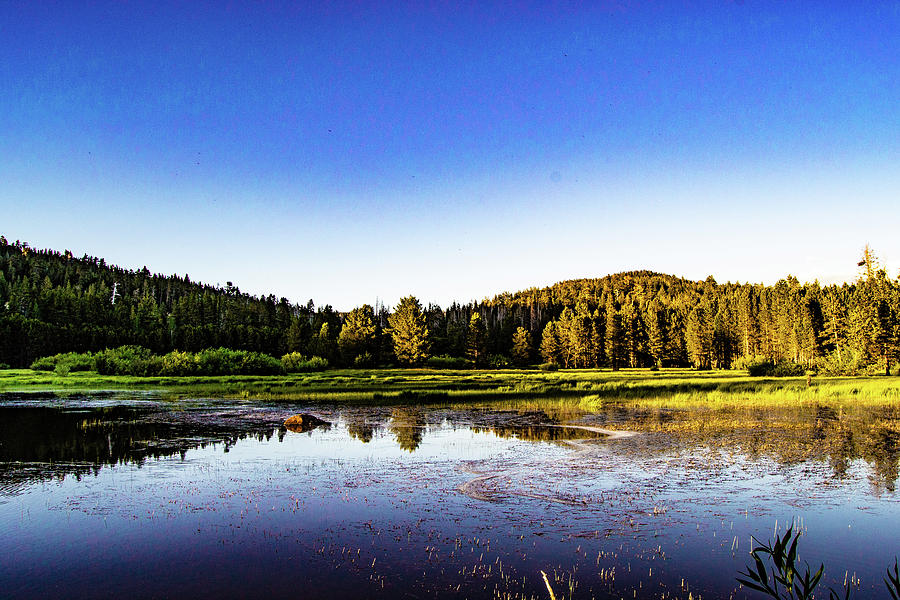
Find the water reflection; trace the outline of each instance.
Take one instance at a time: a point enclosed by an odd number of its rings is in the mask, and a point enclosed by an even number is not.
[[[28,483],[73,475],[78,479],[86,474],[96,474],[101,467],[122,464],[142,465],[146,460],[178,456],[183,460],[189,450],[221,443],[225,452],[240,440],[252,437],[263,441],[277,435],[283,439],[284,430],[275,426],[277,420],[271,415],[256,415],[247,412],[223,410],[195,412],[119,405],[99,407],[0,406],[0,493],[13,493]]]
[[[356,407],[202,401],[182,403],[93,400],[4,402],[0,396],[0,542],[0,576],[6,597],[50,596],[65,584],[69,598],[126,595],[130,597],[294,597],[297,590],[282,582],[304,580],[305,593],[334,597],[547,597],[540,570],[550,573],[558,593],[574,580],[580,587],[568,597],[742,598],[732,575],[744,566],[749,536],[770,533],[774,519],[803,518],[805,556],[864,577],[863,596],[877,587],[898,534],[896,500],[888,494],[898,479],[898,410],[844,409],[816,405],[784,409],[667,409],[614,403],[592,412],[559,402],[496,405]],[[333,424],[297,434],[282,426],[286,416],[305,411]],[[585,427],[638,431],[637,436],[606,441]]]
[[[807,461],[827,461],[834,479],[845,479],[853,461],[862,460],[871,466],[870,481],[877,490],[893,492],[900,474],[900,409],[895,407],[859,408],[845,410],[828,406],[813,405],[790,408],[734,408],[713,410],[631,409],[618,407],[593,415],[594,420],[637,431],[664,433],[672,445],[682,448],[704,446],[755,459],[771,457],[784,466],[796,465]]]
[[[400,448],[409,452],[414,452],[422,442],[423,435],[425,430],[426,422],[422,408],[406,406],[404,407],[397,407],[392,410],[391,419],[387,427],[389,431],[393,434]]]
[[[849,478],[854,461],[865,461],[870,467],[868,478],[877,491],[894,492],[900,472],[900,407],[843,410],[824,405],[787,408],[668,409],[612,404],[590,413],[551,401],[539,406],[533,401],[521,406],[459,407],[396,406],[389,408],[327,408],[323,411],[351,439],[366,445],[384,432],[404,451],[414,454],[428,435],[446,425],[523,441],[556,443],[603,436],[578,426],[588,425],[653,434],[655,441],[622,450],[655,454],[695,448],[715,449],[754,460],[767,456],[788,467],[812,460],[826,462],[835,480]],[[27,482],[94,473],[103,466],[130,463],[140,465],[146,460],[177,456],[183,459],[189,450],[219,443],[226,452],[241,439],[280,440],[290,434],[281,422],[298,407],[278,405],[223,406],[209,403],[178,411],[168,404],[93,406],[88,403],[72,406],[0,405],[0,489],[8,492]]]

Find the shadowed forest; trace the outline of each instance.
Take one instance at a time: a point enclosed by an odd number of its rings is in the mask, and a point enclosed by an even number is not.
[[[195,353],[221,348],[252,352],[306,364],[363,367],[402,365],[496,368],[540,364],[546,368],[692,367],[698,369],[754,368],[765,364],[788,375],[809,370],[838,375],[889,373],[897,370],[900,281],[890,278],[867,246],[859,262],[860,274],[856,282],[824,286],[787,277],[772,285],[695,281],[647,271],[627,272],[595,279],[571,280],[444,308],[434,305],[422,306],[414,296],[404,297],[396,307],[364,305],[342,314],[329,305],[297,304],[273,295],[254,297],[228,282],[225,287],[194,282],[187,276],[154,274],[147,268],[129,271],[88,255],[77,258],[70,251],[38,250],[0,236],[0,363],[23,368],[40,358],[67,352],[88,353],[127,345],[140,346],[160,355],[177,351]]]

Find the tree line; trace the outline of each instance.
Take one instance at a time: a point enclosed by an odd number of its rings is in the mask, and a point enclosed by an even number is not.
[[[273,295],[255,297],[230,284],[215,286],[191,281],[188,276],[152,274],[149,269],[127,270],[90,256],[74,257],[70,251],[34,250],[29,244],[0,237],[0,363],[26,367],[39,357],[68,352],[92,352],[125,345],[139,345],[161,355],[176,350],[194,353],[218,347],[282,356],[289,353],[326,359],[331,365],[370,367],[392,364],[413,365],[498,367],[544,363],[548,368],[643,367],[745,368],[754,364],[792,364],[811,370],[839,374],[891,372],[900,356],[900,282],[887,274],[867,247],[862,255],[858,280],[840,285],[801,283],[791,275],[772,285],[695,281],[647,271],[634,271],[593,279],[571,280],[450,307],[424,306],[413,296],[404,297],[395,308],[365,305],[341,314],[328,305],[296,304]]]

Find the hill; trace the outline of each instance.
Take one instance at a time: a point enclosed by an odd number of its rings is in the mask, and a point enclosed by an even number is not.
[[[697,368],[727,368],[757,361],[788,362],[833,373],[883,372],[891,370],[898,356],[900,285],[879,269],[867,251],[858,283],[824,287],[789,276],[772,286],[694,281],[649,271],[632,271],[598,278],[562,281],[550,286],[501,294],[478,303],[424,307],[432,356],[471,357],[484,366],[545,361],[569,367],[693,366]],[[289,352],[323,356],[333,364],[359,364],[362,347],[337,344],[346,317],[325,306],[294,304],[283,298],[249,296],[230,284],[223,288],[190,281],[187,276],[153,274],[149,269],[127,270],[86,255],[77,259],[69,251],[40,250],[0,237],[0,363],[26,367],[37,357],[68,351],[93,351],[126,344],[139,344],[162,354],[174,349],[193,351],[220,346],[279,355]],[[394,363],[386,311],[367,308],[376,328],[365,351],[367,363]]]

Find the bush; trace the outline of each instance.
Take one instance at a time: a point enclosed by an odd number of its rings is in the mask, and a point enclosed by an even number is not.
[[[803,365],[787,361],[784,361],[774,364],[768,361],[751,362],[747,366],[748,375],[755,376],[782,377],[794,377],[804,375],[806,371]]]
[[[11,369],[11,366],[9,364],[0,362],[0,370],[6,370]]]
[[[236,351],[242,353],[241,362],[240,373],[250,375],[270,375],[283,374],[282,362],[276,358],[266,354],[257,352]],[[227,373],[216,373],[219,374],[229,374]]]
[[[159,367],[153,364],[153,353],[148,349],[140,346],[130,345],[111,349],[107,349],[97,353],[94,357],[95,370],[101,375],[121,375],[144,376],[157,374]]]
[[[353,363],[354,367],[359,368],[367,368],[373,366],[374,362],[374,358],[370,352],[365,352],[355,357]]]
[[[162,375],[183,376],[196,374],[197,370],[197,362],[194,354],[175,350],[159,358],[158,362],[159,366],[158,370],[158,374]]]
[[[559,369],[558,364],[550,362],[546,362],[548,363],[543,363],[539,365],[539,369],[543,371],[558,371]]]
[[[471,363],[464,358],[458,357],[452,357],[448,355],[432,356],[425,361],[425,365],[430,368],[439,369],[464,369],[469,367]]]
[[[498,369],[508,368],[510,365],[510,360],[506,356],[498,354],[490,354],[487,359],[487,363],[489,368]]]
[[[90,353],[80,353],[70,352],[68,353],[62,353],[37,359],[33,362],[30,369],[40,371],[56,371],[61,365],[65,365],[69,371],[89,371],[94,369],[94,355]]]
[[[297,373],[304,372],[321,371],[328,368],[328,362],[325,358],[314,356],[308,359],[303,355],[297,352],[292,352],[281,357],[280,364],[285,373]]]
[[[773,370],[772,375],[776,377],[793,377],[805,375],[806,371],[804,366],[793,362],[781,362],[776,364]]]
[[[240,350],[234,350],[226,348],[202,350],[195,355],[196,370],[194,374],[205,375],[256,375],[279,374],[283,372],[282,362],[275,358],[263,353]]]

